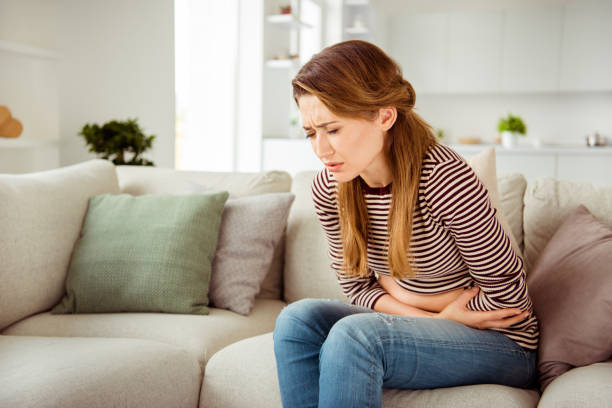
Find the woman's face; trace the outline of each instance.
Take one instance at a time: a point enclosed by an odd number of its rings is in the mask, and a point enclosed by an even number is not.
[[[394,123],[396,116],[395,108],[380,109],[378,117],[373,120],[341,117],[335,115],[314,95],[303,95],[298,100],[302,123],[306,136],[310,141],[316,155],[327,167],[337,181],[342,182],[350,181],[359,175],[372,187],[386,186],[391,180],[391,174],[384,155],[384,148],[388,130]]]

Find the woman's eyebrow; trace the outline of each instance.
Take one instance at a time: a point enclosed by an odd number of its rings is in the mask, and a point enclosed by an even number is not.
[[[315,127],[320,128],[333,123],[335,123],[338,121],[330,121],[328,122],[322,123],[318,125],[315,125]],[[306,130],[310,130],[311,128],[307,126],[303,126],[304,129]]]

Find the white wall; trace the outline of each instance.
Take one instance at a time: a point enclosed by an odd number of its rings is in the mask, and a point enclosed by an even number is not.
[[[612,92],[595,92],[544,94],[505,94],[501,95],[479,94],[449,95],[420,95],[417,88],[415,111],[434,127],[444,129],[449,142],[456,143],[458,137],[479,136],[484,143],[492,143],[497,135],[497,120],[509,112],[521,115],[527,127],[527,138],[521,139],[523,143],[529,143],[537,138],[544,144],[558,144],[585,145],[585,135],[598,131],[603,135],[612,136]]]
[[[59,65],[60,135],[62,141],[61,166],[87,160],[95,155],[88,153],[83,138],[77,135],[84,124],[93,122],[100,124],[113,119],[121,120],[136,117],[147,136],[153,133],[157,136],[153,143],[153,149],[144,156],[153,159],[157,167],[174,167],[175,117],[174,78],[174,12],[172,0],[57,0],[57,50],[61,57]]]
[[[0,0],[0,39],[4,40],[17,42],[40,48],[55,49],[56,45],[56,0]]]

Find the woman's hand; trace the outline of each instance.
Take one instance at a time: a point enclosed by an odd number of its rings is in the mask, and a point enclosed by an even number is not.
[[[433,317],[455,321],[476,329],[505,328],[509,327],[523,320],[529,316],[529,311],[522,312],[517,308],[512,308],[489,311],[472,311],[467,308],[467,303],[478,294],[479,288],[475,286],[471,289],[464,291],[457,299],[450,303],[440,312]]]

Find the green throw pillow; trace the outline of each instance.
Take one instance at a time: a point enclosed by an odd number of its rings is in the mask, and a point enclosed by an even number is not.
[[[128,194],[115,195],[105,194],[90,198],[88,210],[82,230],[73,252],[66,282],[66,296],[52,309],[51,314],[121,312],[158,312],[205,315],[209,313],[208,304],[208,292],[212,262],[215,256],[224,205],[230,194],[226,191],[212,193],[189,195],[147,195],[135,197]]]

